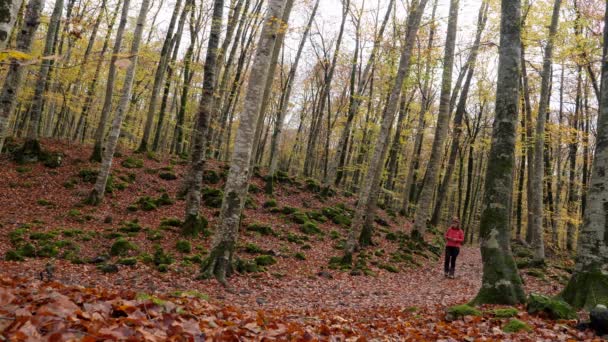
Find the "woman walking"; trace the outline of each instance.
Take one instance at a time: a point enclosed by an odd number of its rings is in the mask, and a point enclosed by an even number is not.
[[[454,217],[451,225],[445,233],[446,243],[444,271],[444,276],[453,279],[455,273],[456,259],[460,251],[460,248],[464,240],[464,233],[460,226],[460,222],[458,218]]]

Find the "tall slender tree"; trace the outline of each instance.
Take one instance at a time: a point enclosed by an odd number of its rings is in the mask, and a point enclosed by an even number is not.
[[[511,208],[513,188],[513,172],[515,161],[515,143],[517,132],[517,118],[519,111],[519,76],[521,56],[521,0],[501,0],[501,18],[499,60],[494,123],[492,133],[492,142],[487,162],[480,228],[481,250],[483,265],[482,285],[473,303],[478,304],[488,303],[499,304],[516,304],[524,302],[525,295],[520,277],[510,249],[511,227]]]
[[[102,161],[102,149],[107,123],[112,107],[112,101],[117,67],[115,62],[118,60],[122,45],[125,28],[127,24],[130,0],[122,0],[122,11],[121,16],[117,30],[109,66],[102,109],[98,124],[94,136],[95,143],[94,141],[93,151],[90,160],[100,162]]]
[[[352,263],[352,257],[354,252],[359,248],[360,240],[365,244],[370,242],[371,232],[363,230],[363,225],[366,215],[374,215],[374,212],[369,212],[368,208],[374,206],[377,199],[370,195],[373,187],[379,187],[381,170],[389,141],[391,127],[393,123],[404,82],[409,73],[411,57],[422,16],[428,0],[414,0],[410,6],[410,11],[407,21],[405,41],[402,50],[398,70],[390,92],[389,98],[383,111],[381,128],[377,138],[368,170],[364,180],[363,187],[360,192],[354,219],[351,225],[344,252],[343,262],[348,264]]]
[[[575,268],[570,281],[561,295],[566,301],[576,307],[589,309],[593,308],[598,304],[608,305],[608,275],[606,271],[608,267],[608,215],[606,209],[608,205],[608,190],[605,185],[608,181],[608,176],[606,172],[608,168],[608,2],[606,8],[603,33],[604,43],[601,73],[600,102],[599,113],[597,125],[597,141],[595,155],[593,163],[584,222],[580,232]]]
[[[21,90],[26,69],[17,59],[12,59],[0,95],[0,152],[2,151],[5,137],[8,132],[9,119],[15,111],[18,97]],[[16,47],[18,51],[28,54],[31,52],[34,35],[40,23],[40,18],[44,4],[44,0],[29,0],[25,14],[25,19],[17,37],[17,42]]]
[[[122,123],[124,118],[131,98],[136,69],[137,69],[138,56],[147,14],[149,8],[150,0],[142,0],[142,2],[133,36],[133,39],[129,53],[128,64],[120,99],[103,153],[102,161],[94,187],[87,200],[88,204],[96,205],[100,203],[104,198],[107,182],[111,169],[113,159],[122,127]]]
[[[215,276],[221,283],[226,284],[226,278],[232,271],[232,265],[233,255],[235,251],[239,228],[250,176],[250,164],[257,121],[260,112],[262,96],[270,67],[273,48],[276,43],[279,30],[283,29],[285,24],[280,19],[287,16],[284,12],[285,5],[287,0],[269,0],[267,12],[253,63],[248,85],[239,127],[237,133],[229,171],[225,187],[224,196],[220,213],[220,223],[213,238],[212,247],[208,259],[204,262],[202,271],[205,276]]]
[[[185,220],[182,228],[184,234],[192,236],[200,233],[204,228],[203,220],[199,213],[201,203],[203,174],[205,163],[205,154],[208,142],[206,140],[210,119],[214,104],[215,81],[217,69],[217,56],[222,26],[224,4],[223,0],[214,0],[210,34],[208,42],[207,53],[204,68],[202,97],[200,101],[193,134],[192,152],[190,164],[184,185],[186,192],[186,199]]]
[[[56,0],[47,31],[43,53],[43,57],[47,57],[42,60],[36,83],[35,90],[29,114],[29,121],[27,131],[27,139],[18,157],[24,161],[37,161],[41,151],[39,140],[39,131],[44,103],[44,93],[47,83],[52,61],[52,56],[54,52],[57,32],[58,31],[63,11],[63,0]]]
[[[421,193],[415,217],[413,235],[423,240],[429,217],[433,204],[433,194],[434,194],[443,156],[445,141],[447,137],[450,115],[450,104],[452,89],[452,77],[454,61],[457,28],[458,26],[459,0],[451,0],[450,5],[450,10],[444,55],[444,59],[441,90],[439,108],[436,129],[430,157],[424,179],[424,186]]]
[[[12,31],[18,16],[23,0],[3,0],[0,4],[1,8],[0,13],[0,50],[4,50],[6,48],[11,36]]]
[[[546,114],[549,109],[550,97],[551,72],[555,37],[557,33],[561,3],[561,0],[555,0],[549,33],[546,46],[544,51],[543,66],[541,77],[541,89],[536,126],[534,153],[533,178],[531,179],[533,190],[531,193],[533,197],[529,199],[531,208],[533,213],[531,231],[534,250],[534,258],[537,263],[544,263],[545,255],[543,220],[544,214],[543,193],[543,181],[545,174],[544,163],[545,131],[545,120]]]

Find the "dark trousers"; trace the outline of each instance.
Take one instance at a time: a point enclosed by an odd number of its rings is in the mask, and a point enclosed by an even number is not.
[[[445,252],[445,262],[444,267],[445,273],[448,273],[452,275],[454,274],[456,263],[456,259],[459,253],[460,249],[459,247],[447,246]]]

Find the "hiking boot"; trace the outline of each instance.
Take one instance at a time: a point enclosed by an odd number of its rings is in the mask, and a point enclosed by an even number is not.
[[[450,272],[448,276],[450,279],[455,279],[455,277],[454,272]]]
[[[449,273],[448,272],[444,272],[444,277],[447,278],[449,277]]]

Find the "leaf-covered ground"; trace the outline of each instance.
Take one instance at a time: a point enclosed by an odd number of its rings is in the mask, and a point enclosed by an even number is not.
[[[481,259],[477,248],[467,247],[461,252],[456,280],[443,279],[441,260],[429,250],[413,251],[406,237],[410,224],[404,219],[381,211],[374,238],[376,245],[367,251],[365,275],[356,276],[330,266],[330,258],[339,255],[354,197],[341,193],[327,200],[315,194],[315,184],[301,180],[286,180],[277,186],[274,199],[263,193],[263,180],[257,176],[252,181],[250,206],[245,212],[238,255],[244,265],[256,265],[257,272],[236,274],[230,280],[233,291],[228,292],[212,280],[196,280],[199,262],[209,248],[209,238],[184,240],[169,219],[182,217],[184,204],[177,196],[186,168],[184,160],[154,160],[153,156],[126,154],[117,158],[113,172],[113,189],[99,208],[81,205],[91,187],[90,174],[97,166],[86,161],[91,149],[46,140],[45,147],[65,154],[62,166],[52,169],[39,164],[16,165],[5,155],[0,158],[0,255],[17,261],[0,260],[0,330],[4,336],[19,340],[117,339],[165,340],[172,336],[177,340],[254,338],[315,340],[333,337],[348,339],[382,337],[403,340],[564,340],[592,339],[593,333],[575,331],[575,321],[557,322],[527,315],[522,307],[518,318],[531,326],[533,331],[507,335],[501,331],[509,319],[498,319],[489,314],[448,322],[444,321],[446,308],[472,299],[481,283]],[[559,293],[571,262],[559,259],[550,270],[529,270],[522,272],[528,291],[552,294]],[[223,164],[209,162],[217,177],[210,173],[206,179],[208,189],[222,189]],[[213,229],[218,210],[210,192],[203,210]],[[112,256],[112,247],[119,240],[128,242],[131,247]],[[302,220],[313,223],[320,231],[306,231]],[[50,266],[52,275],[50,282],[46,270]],[[518,255],[525,261],[525,251]]]

